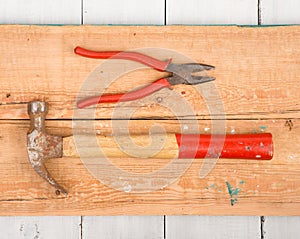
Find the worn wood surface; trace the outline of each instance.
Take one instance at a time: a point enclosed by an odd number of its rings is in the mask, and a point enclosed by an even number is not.
[[[259,28],[235,27],[191,27],[183,26],[149,27],[133,26],[129,27],[89,26],[66,26],[62,27],[36,26],[0,26],[0,35],[1,43],[0,48],[1,60],[0,69],[1,99],[0,115],[1,119],[27,119],[26,102],[36,99],[44,99],[50,103],[49,119],[72,119],[75,100],[80,88],[92,71],[103,61],[85,58],[74,55],[73,50],[75,46],[79,45],[96,50],[127,50],[139,48],[147,48],[148,53],[164,59],[174,56],[174,62],[181,62],[188,59],[177,56],[179,52],[199,62],[215,65],[217,69],[212,73],[218,79],[213,83],[205,84],[196,88],[181,85],[174,87],[174,91],[184,96],[196,116],[203,118],[210,118],[209,111],[217,108],[216,102],[224,103],[224,110],[227,118],[299,118],[299,84],[300,66],[299,57],[300,27],[281,27]],[[107,89],[107,93],[125,92],[135,87],[151,82],[164,74],[148,69],[135,71],[119,78]],[[132,103],[128,107],[123,106],[124,111],[138,107],[132,118],[174,118],[187,116],[180,111],[175,115],[158,104],[155,97],[153,101],[144,104]],[[127,69],[129,63],[125,61],[110,61],[102,74],[108,77],[114,74],[118,75],[115,70]],[[115,104],[104,104],[96,110],[96,118],[110,118],[115,108]],[[95,77],[90,89],[86,90],[81,94],[92,95],[101,92],[101,83],[107,79]],[[168,48],[177,52],[160,54],[164,51],[149,50],[149,47]],[[170,90],[163,90],[156,96],[168,100],[164,95]],[[221,98],[217,102],[218,92]],[[203,98],[199,94],[197,90],[201,91]],[[209,104],[207,108],[204,97]]]
[[[0,51],[3,55],[0,75],[2,103],[0,107],[1,127],[0,161],[3,178],[1,189],[1,214],[6,215],[24,214],[41,215],[91,215],[158,214],[267,215],[296,215],[300,214],[299,193],[300,188],[299,175],[299,101],[299,58],[300,52],[296,46],[300,42],[299,27],[250,28],[232,27],[49,27],[26,26],[2,26],[1,34],[4,44],[0,47]],[[44,99],[50,103],[49,119],[60,119],[47,122],[49,132],[65,136],[72,135],[72,123],[70,119],[79,116],[73,115],[74,101],[81,84],[100,61],[75,56],[72,51],[77,44],[90,48],[111,50],[147,47],[168,47],[184,53],[197,61],[212,64],[217,67],[213,74],[218,78],[214,84],[205,84],[200,90],[204,97],[208,97],[211,103],[210,110],[215,109],[213,87],[217,86],[227,119],[225,131],[229,133],[270,132],[274,135],[275,152],[274,159],[269,162],[220,160],[210,174],[202,180],[198,176],[203,160],[195,160],[189,170],[178,180],[162,190],[140,194],[128,193],[128,190],[118,191],[102,184],[91,175],[79,159],[71,158],[54,159],[49,161],[47,165],[54,178],[69,190],[70,194],[66,197],[54,195],[52,188],[33,171],[28,162],[26,152],[26,132],[28,128],[27,102],[36,99]],[[147,133],[154,123],[160,123],[167,132],[174,133],[192,129],[193,124],[186,120],[191,115],[186,115],[185,111],[174,114],[157,103],[157,97],[161,97],[165,103],[170,95],[170,90],[163,90],[142,104],[124,104],[125,113],[135,107],[138,108],[128,126],[130,132],[136,134]],[[119,79],[110,86],[106,92],[114,93],[131,89],[138,79],[143,84],[149,83],[162,74],[148,69],[141,69]],[[111,163],[126,171],[140,173],[149,173],[166,165],[170,160],[115,159]],[[195,88],[188,86],[176,86],[174,90],[184,97],[192,107],[198,119],[218,118],[223,116],[217,115],[210,116],[204,101]],[[95,121],[96,132],[105,135],[112,134],[112,122],[106,119],[111,117],[115,106],[106,104],[96,110],[96,118],[103,119]],[[201,132],[212,133],[212,125],[210,120],[201,120],[198,125]],[[115,69],[118,64],[111,64],[103,74],[107,74]],[[176,116],[185,119],[182,125],[176,120]],[[126,69],[128,63],[116,62]],[[120,131],[123,124],[114,121]],[[175,53],[174,62],[181,60]],[[7,48],[11,48],[14,54],[8,54]],[[283,86],[282,79],[289,79]],[[151,118],[151,120],[140,120],[140,118]],[[92,89],[89,94],[98,92]],[[201,40],[204,33],[207,37]],[[158,54],[161,59],[167,58]],[[110,173],[103,171],[103,175]]]

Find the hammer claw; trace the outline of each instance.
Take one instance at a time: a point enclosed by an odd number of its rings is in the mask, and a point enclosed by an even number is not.
[[[45,118],[48,110],[48,106],[46,102],[35,101],[28,104],[28,113],[30,117],[31,122],[30,129],[27,135],[27,151],[30,163],[36,172],[37,173],[60,192],[67,196],[67,191],[54,180],[46,168],[44,162],[46,159],[62,157],[62,137],[50,135],[46,133],[45,126]]]
[[[44,162],[37,167],[32,165],[35,171],[51,185],[56,188],[59,192],[65,195],[69,194],[67,192],[67,191],[54,180],[46,168]]]

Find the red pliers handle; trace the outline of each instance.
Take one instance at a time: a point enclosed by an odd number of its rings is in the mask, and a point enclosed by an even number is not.
[[[114,59],[118,59],[129,60],[139,62],[150,67],[159,71],[165,71],[171,60],[165,62],[143,54],[136,52],[129,52],[115,51],[111,51],[97,52],[85,49],[78,46],[77,46],[74,51],[77,54],[85,57],[97,59],[107,59],[111,58]]]
[[[103,52],[98,52],[85,49],[80,47],[76,47],[74,51],[77,54],[85,57],[99,59],[106,59],[110,58],[115,59],[119,59],[136,61],[148,66],[159,71],[163,71],[172,73],[172,76],[160,79],[147,86],[131,92],[124,94],[107,94],[100,96],[95,96],[88,98],[82,100],[77,103],[78,108],[84,108],[91,105],[102,103],[109,103],[123,101],[130,101],[139,99],[147,96],[163,88],[168,88],[172,89],[171,85],[184,84],[191,85],[203,83],[211,81],[216,79],[214,77],[204,76],[193,76],[192,73],[201,71],[214,69],[213,66],[195,63],[183,64],[175,64],[171,63],[171,60],[165,62],[143,54],[136,52],[107,51]]]
[[[103,103],[109,103],[122,102],[131,101],[143,98],[154,93],[154,92],[158,91],[163,88],[168,88],[172,89],[170,84],[165,77],[160,79],[140,89],[126,93],[116,94],[106,94],[99,96],[95,96],[84,99],[77,102],[77,107],[80,108],[84,108],[93,105]]]

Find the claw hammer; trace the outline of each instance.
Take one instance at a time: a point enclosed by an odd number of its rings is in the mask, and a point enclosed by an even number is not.
[[[273,148],[272,135],[269,133],[261,133],[259,134],[246,134],[224,135],[214,135],[215,139],[222,141],[222,147],[219,151],[210,146],[212,139],[212,135],[203,134],[199,135],[193,134],[167,134],[165,144],[160,152],[154,155],[150,158],[218,158],[266,160],[273,159]],[[71,157],[79,157],[75,145],[73,136],[65,137],[51,135],[47,134],[45,127],[45,120],[48,109],[48,103],[41,101],[33,101],[28,104],[28,113],[30,117],[30,128],[27,135],[27,150],[29,160],[34,170],[51,185],[57,189],[57,193],[61,193],[67,195],[67,191],[54,180],[48,171],[45,166],[45,160],[52,158]],[[109,137],[98,135],[97,140],[106,157],[115,157],[120,158],[128,157],[116,143],[114,143],[113,137]],[[134,141],[142,142],[147,141],[149,135],[133,135]],[[95,158],[98,156],[94,154],[97,150],[88,147],[88,140],[86,153],[88,154],[83,157],[91,157]]]

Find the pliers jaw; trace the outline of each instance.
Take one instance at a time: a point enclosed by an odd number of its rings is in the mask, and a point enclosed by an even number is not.
[[[188,85],[195,85],[208,82],[215,80],[215,78],[214,77],[206,76],[201,76],[191,75],[194,73],[204,71],[212,70],[216,67],[209,65],[195,63],[181,64],[174,64],[170,63],[167,67],[165,71],[170,72],[174,75],[166,78],[170,84],[171,85],[183,84]]]

